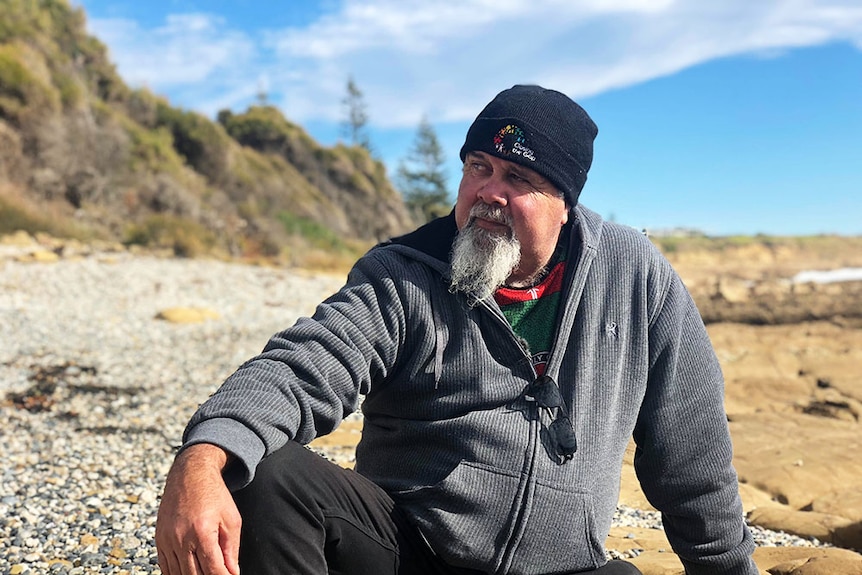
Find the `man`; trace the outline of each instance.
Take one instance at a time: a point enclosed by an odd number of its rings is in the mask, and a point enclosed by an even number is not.
[[[356,263],[344,287],[320,305],[315,315],[272,337],[262,354],[242,365],[196,413],[185,432],[184,445],[167,479],[155,535],[165,575],[221,574],[242,573],[465,574],[640,573],[627,562],[606,562],[603,546],[618,499],[621,461],[630,436],[637,442],[635,465],[645,494],[662,513],[667,535],[689,574],[755,574],[752,539],[743,521],[723,403],[723,378],[700,317],[678,276],[642,233],[603,220],[577,202],[592,160],[596,126],[583,109],[561,93],[536,86],[516,86],[502,92],[475,118],[460,153],[465,166],[454,213],[373,249]],[[300,446],[331,431],[360,404],[365,420],[354,471],[342,470]]]

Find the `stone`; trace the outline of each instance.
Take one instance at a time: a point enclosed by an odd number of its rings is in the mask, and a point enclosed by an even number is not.
[[[16,259],[17,261],[25,263],[53,263],[59,261],[60,257],[56,252],[43,249],[38,249],[28,253],[19,255]]]
[[[765,568],[768,575],[862,575],[862,555],[846,549],[828,548],[761,547],[755,550],[754,559],[761,571]]]
[[[844,489],[837,489],[825,495],[816,498],[812,501],[810,506],[812,511],[841,516],[849,518],[862,518],[862,485],[851,485]]]
[[[81,536],[80,541],[81,546],[91,546],[99,544],[99,539],[91,534],[85,534]]]
[[[633,551],[640,553],[647,551],[656,551],[660,550],[669,551],[671,547],[662,529],[651,529],[639,527],[612,527],[606,542],[606,549],[616,551],[622,554],[627,554]],[[677,561],[677,565],[681,568],[681,564]]]
[[[35,245],[35,240],[28,232],[21,230],[6,235],[0,236],[0,245],[16,246],[21,247],[27,247]]]
[[[778,530],[806,538],[812,538],[846,548],[862,549],[862,524],[844,517],[811,511],[800,511],[788,508],[770,507],[754,509],[748,516],[748,520],[754,525],[773,530]]]
[[[220,319],[220,314],[213,310],[207,308],[193,307],[175,307],[162,310],[156,314],[155,318],[173,323],[183,324],[188,323],[201,323],[210,320],[215,320]]]
[[[742,481],[769,494],[777,501],[799,510],[807,507],[816,499],[858,484],[858,479],[862,474],[862,460],[852,454],[862,453],[862,436],[858,423],[803,414],[762,412],[758,413],[731,415],[730,427],[735,449],[734,463]],[[862,517],[850,516],[851,520],[862,521]]]

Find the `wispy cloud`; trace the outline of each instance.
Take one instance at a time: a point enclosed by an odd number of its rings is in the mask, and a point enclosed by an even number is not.
[[[643,13],[655,12],[671,4],[670,0],[614,0],[581,2],[575,11],[569,3],[558,0],[539,2],[525,2],[521,0],[476,0],[446,4],[421,1],[379,0],[373,2],[353,0],[346,2],[342,11],[328,15],[306,29],[285,31],[284,37],[275,43],[277,50],[286,56],[331,59],[350,55],[357,50],[367,51],[377,49],[393,50],[409,54],[444,53],[448,40],[474,38],[495,25],[503,23],[519,35],[523,33],[522,22],[540,22],[561,17],[572,23],[598,14]]]
[[[710,6],[696,0],[592,0],[577,3],[561,0],[468,0],[453,4],[398,0],[347,0],[305,28],[263,29],[253,34],[231,28],[229,20],[209,14],[171,15],[160,28],[147,29],[125,20],[91,20],[91,30],[108,44],[123,76],[133,84],[145,84],[159,92],[168,92],[177,103],[211,113],[222,107],[244,107],[265,84],[272,100],[296,121],[339,119],[346,78],[352,75],[366,96],[372,121],[381,127],[414,126],[423,113],[442,121],[467,121],[497,90],[517,82],[538,82],[581,98],[666,75],[717,58],[749,53],[772,54],[783,50],[832,42],[851,42],[862,49],[862,9],[857,0],[729,0]]]
[[[168,15],[163,25],[150,29],[143,28],[135,21],[124,19],[90,19],[89,24],[90,30],[109,47],[109,52],[124,79],[132,85],[149,87],[158,92],[196,93],[200,95],[218,98],[217,93],[224,91],[233,94],[235,98],[254,94],[256,86],[240,82],[242,89],[231,85],[236,79],[248,78],[248,72],[255,67],[259,48],[254,40],[243,32],[229,29],[224,18],[210,14],[192,13]]]

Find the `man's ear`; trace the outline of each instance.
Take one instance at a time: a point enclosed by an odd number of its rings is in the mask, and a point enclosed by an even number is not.
[[[562,215],[560,225],[561,227],[567,224],[569,220],[570,216],[574,209],[574,207],[570,206],[566,201],[566,209]]]

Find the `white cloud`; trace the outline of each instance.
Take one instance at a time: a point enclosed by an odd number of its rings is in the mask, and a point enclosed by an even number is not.
[[[538,82],[580,98],[669,74],[717,58],[749,53],[772,54],[789,49],[838,41],[852,42],[862,48],[862,6],[855,0],[723,0],[720,4],[691,0],[589,0],[575,3],[567,0],[474,0],[446,3],[411,0],[348,0],[305,28],[243,32],[232,29],[226,19],[204,14],[170,15],[163,26],[148,30],[124,20],[93,20],[90,29],[109,45],[122,75],[133,84],[143,83],[160,92],[166,91],[181,105],[211,113],[223,106],[243,107],[258,91],[261,77],[266,77],[271,97],[293,121],[338,120],[347,76],[352,75],[366,96],[372,121],[380,127],[415,126],[423,113],[439,121],[468,121],[498,90],[518,82]]]
[[[497,90],[518,82],[536,82],[551,86],[578,98],[664,76],[713,59],[748,53],[767,53],[837,41],[852,41],[862,36],[862,8],[849,1],[777,0],[755,2],[728,0],[717,6],[693,0],[669,2],[628,1],[575,3],[558,1],[494,2],[480,0],[452,5],[405,2],[386,2],[347,2],[342,11],[326,16],[305,30],[285,30],[276,44],[277,53],[299,66],[311,78],[334,74],[338,82],[329,81],[293,94],[293,111],[302,117],[337,118],[340,111],[337,106],[346,76],[352,74],[369,99],[371,118],[381,126],[415,125],[423,112],[442,120],[469,120]]]
[[[434,3],[425,1],[381,0],[370,2],[366,0],[348,0],[340,13],[326,15],[307,29],[289,29],[275,42],[276,50],[287,56],[327,59],[347,55],[356,50],[382,48],[410,53],[436,53],[445,49],[448,39],[481,36],[486,28],[501,22],[521,33],[519,22],[537,21],[560,18],[571,21],[584,19],[602,13],[648,13],[658,11],[669,5],[673,0],[593,0],[581,2],[575,7],[571,2],[560,0],[546,0],[538,2],[526,2],[522,0],[476,0],[453,3]]]
[[[133,86],[145,85],[159,93],[185,89],[210,90],[223,88],[231,78],[254,62],[257,48],[253,40],[241,32],[229,30],[223,18],[205,14],[178,14],[166,16],[164,25],[153,29],[144,29],[135,22],[127,19],[90,19],[89,24],[90,31],[105,43],[123,78]],[[254,93],[256,87],[252,84],[245,89]]]

